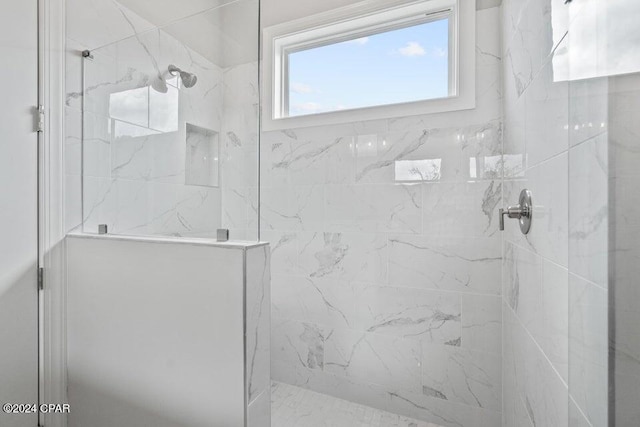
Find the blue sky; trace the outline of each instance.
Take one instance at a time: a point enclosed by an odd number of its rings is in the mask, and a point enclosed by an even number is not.
[[[290,116],[376,105],[382,105],[448,96],[448,20],[441,20],[340,43],[289,54],[290,98]]]

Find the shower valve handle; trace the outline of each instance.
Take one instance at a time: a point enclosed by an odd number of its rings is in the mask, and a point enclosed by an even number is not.
[[[510,206],[505,209],[499,209],[499,222],[500,230],[504,232],[504,217],[507,216],[514,219],[518,219],[522,233],[526,234],[530,231],[532,216],[532,211],[531,192],[525,189],[520,192],[519,204],[514,206]]]

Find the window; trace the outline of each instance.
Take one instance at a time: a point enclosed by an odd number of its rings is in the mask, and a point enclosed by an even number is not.
[[[317,125],[475,108],[475,0],[428,0],[389,8],[389,1],[364,8],[346,8],[265,29],[265,80],[270,83],[270,93],[265,94],[266,108],[263,125],[266,130]],[[462,34],[457,30],[462,27],[466,30]]]

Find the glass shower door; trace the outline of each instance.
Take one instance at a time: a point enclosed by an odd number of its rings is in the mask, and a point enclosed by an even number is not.
[[[89,233],[194,237],[214,237],[218,228],[230,229],[230,239],[257,240],[258,156],[258,1],[243,0],[209,10],[84,53],[83,74],[84,81],[82,155],[82,205],[83,231]]]

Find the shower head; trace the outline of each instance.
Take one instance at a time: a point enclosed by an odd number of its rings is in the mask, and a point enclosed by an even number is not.
[[[190,88],[194,86],[197,82],[197,75],[182,70],[174,65],[169,65],[168,70],[170,74],[174,76],[179,74],[183,84],[185,88]]]

